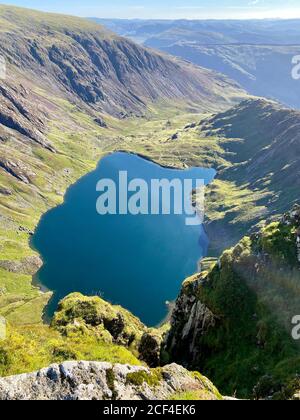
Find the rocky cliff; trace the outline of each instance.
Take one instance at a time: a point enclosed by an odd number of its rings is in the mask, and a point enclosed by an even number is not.
[[[49,132],[54,120],[63,123],[65,115],[60,107],[68,100],[81,111],[92,117],[95,123],[101,127],[107,127],[103,114],[107,114],[122,118],[132,116],[143,116],[153,104],[165,103],[170,104],[185,102],[187,107],[199,106],[202,110],[227,108],[245,95],[236,83],[218,74],[139,46],[128,40],[117,36],[96,24],[77,18],[48,14],[6,6],[0,6],[0,58],[6,61],[6,75],[0,79],[0,145],[1,149],[0,168],[20,181],[30,183],[36,174],[28,164],[28,157],[22,159],[14,157],[14,149],[24,152],[24,144],[41,146],[52,152],[56,152],[56,148],[49,139]]]
[[[214,379],[219,387],[232,395],[235,391],[242,397],[249,396],[253,391],[255,397],[286,397],[291,390],[287,384],[294,380],[299,369],[299,347],[297,342],[292,340],[292,319],[299,311],[300,295],[299,282],[300,278],[299,247],[300,206],[296,206],[279,220],[265,226],[249,237],[245,237],[237,246],[223,253],[218,262],[213,264],[208,270],[186,280],[176,304],[171,321],[171,328],[165,340],[165,347],[170,359],[191,368],[200,369]]]
[[[266,222],[259,230],[244,238],[233,248],[224,252],[220,259],[206,259],[202,265],[205,271],[188,279],[184,283],[173,312],[170,327],[166,325],[162,330],[148,329],[135,317],[123,308],[111,305],[98,297],[85,297],[77,293],[68,296],[60,304],[50,326],[21,328],[15,331],[9,328],[7,340],[0,342],[0,373],[5,377],[15,373],[33,371],[35,366],[40,367],[58,363],[41,372],[0,380],[0,398],[38,399],[133,398],[165,399],[214,398],[219,396],[209,384],[210,393],[204,388],[195,386],[203,383],[202,375],[189,373],[179,366],[158,367],[175,362],[192,371],[200,371],[212,379],[224,394],[247,398],[289,399],[294,397],[300,388],[297,372],[300,368],[298,343],[292,340],[292,317],[297,313],[299,306],[299,245],[300,207],[298,205],[275,222]],[[95,360],[97,363],[64,363],[65,360]],[[103,378],[109,381],[111,394],[107,390],[107,383]],[[144,363],[153,368],[151,371],[141,365]],[[114,364],[122,361],[126,367]]]
[[[131,41],[118,36],[98,25],[79,18],[41,13],[23,9],[0,6],[0,22],[2,29],[0,36],[0,55],[7,60],[7,77],[13,72],[15,77],[10,80],[19,80],[23,76],[50,92],[63,94],[81,106],[87,105],[90,110],[105,112],[118,116],[141,115],[151,103],[159,101],[186,100],[190,103],[199,102],[207,109],[209,101],[214,106],[218,103],[229,104],[231,99],[236,98],[243,93],[237,84],[214,72],[191,65],[185,62],[137,45]]]
[[[29,274],[22,271],[23,259],[37,257],[29,245],[31,236],[43,214],[51,208],[61,204],[65,190],[83,175],[93,170],[103,156],[118,150],[140,153],[162,164],[183,167],[181,154],[174,153],[174,143],[161,141],[173,134],[172,129],[173,122],[166,124],[169,118],[180,119],[173,125],[184,126],[195,112],[227,109],[247,95],[237,84],[218,74],[140,46],[84,19],[56,14],[50,14],[0,5],[0,65],[6,62],[6,72],[0,67],[0,246],[1,250],[0,283],[0,314],[16,324],[35,324],[41,322],[43,310],[51,297],[51,292],[43,293],[32,282],[33,265]]]
[[[34,373],[0,379],[0,400],[154,400],[165,400],[178,399],[190,396],[196,399],[213,400],[219,400],[223,398],[209,380],[199,374],[189,372],[180,366],[173,364],[160,369],[151,370],[143,367],[126,365],[90,362],[67,362],[59,365],[54,365]]]

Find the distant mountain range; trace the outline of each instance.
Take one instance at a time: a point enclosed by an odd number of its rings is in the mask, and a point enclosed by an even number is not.
[[[157,46],[168,45],[172,42],[181,42],[183,38],[187,41],[194,41],[201,45],[214,44],[228,44],[237,43],[242,44],[271,45],[284,45],[299,44],[300,40],[300,19],[290,20],[251,20],[247,21],[243,20],[132,20],[91,18],[91,19],[124,36],[129,37],[137,42],[154,45],[157,41]]]
[[[252,94],[278,100],[288,106],[300,108],[300,83],[292,78],[292,57],[300,54],[300,20],[269,20],[227,21],[217,20],[199,21],[177,20],[173,21],[115,20],[93,19],[118,33],[146,46],[154,48],[182,58],[196,64],[222,73],[237,81]]]

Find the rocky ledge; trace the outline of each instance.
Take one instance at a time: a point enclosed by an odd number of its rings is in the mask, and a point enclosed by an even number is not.
[[[67,362],[60,365],[56,364],[34,373],[26,374],[0,379],[0,400],[158,400],[183,399],[187,394],[196,399],[215,400],[223,399],[209,380],[198,373],[192,373],[175,364],[170,365],[160,369],[149,369],[145,367],[95,362]]]

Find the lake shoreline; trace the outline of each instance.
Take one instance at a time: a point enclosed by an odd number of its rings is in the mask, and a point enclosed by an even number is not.
[[[115,152],[111,152],[104,155],[99,161],[96,167],[96,169],[86,174],[77,181],[70,185],[65,194],[63,202],[58,207],[51,209],[43,215],[42,214],[40,223],[43,223],[44,218],[52,211],[59,208],[62,208],[68,204],[68,195],[70,192],[78,183],[92,175],[97,175],[98,171],[100,170],[101,164],[105,159],[117,155],[127,157],[131,156],[153,164],[158,168],[162,169],[179,171],[181,174],[185,174],[185,170],[206,170],[206,168],[183,168],[174,166],[170,167],[159,164],[154,160],[146,156],[144,156],[138,153],[122,151]],[[45,268],[45,261],[36,246],[34,246],[32,242],[31,247],[34,251],[39,253],[43,263],[42,269],[37,273],[33,279],[33,284],[40,288],[42,293],[52,292],[52,296],[46,308],[53,305],[53,298],[55,296],[57,288],[52,288],[45,286],[45,282],[39,276],[40,272]],[[172,305],[170,305],[166,315],[159,323],[159,326],[169,321],[173,311]],[[182,276],[180,284],[176,292],[176,297],[180,290],[180,286],[186,277],[187,276]],[[110,296],[104,300],[106,300],[113,303],[115,301],[120,302],[120,300],[111,299]],[[128,310],[138,317],[141,318],[138,313],[129,308]],[[196,266],[205,255],[204,254],[200,259],[197,257]],[[80,288],[77,288],[73,291],[83,292]],[[141,321],[148,325],[152,325],[154,323]],[[200,243],[201,234],[199,230],[199,245]],[[121,302],[121,305],[126,308],[126,304]],[[93,294],[90,292],[85,292],[85,294],[89,295]],[[38,229],[36,229],[34,236],[35,236]],[[197,267],[194,272],[195,274],[197,271]],[[71,291],[64,296],[73,292]],[[47,320],[51,318],[48,316]],[[107,292],[104,294],[109,295]]]

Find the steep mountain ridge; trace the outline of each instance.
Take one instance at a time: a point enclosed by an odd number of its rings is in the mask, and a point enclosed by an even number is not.
[[[57,89],[87,104],[93,109],[118,116],[134,114],[141,114],[150,103],[157,101],[186,100],[191,103],[198,102],[206,108],[208,101],[215,105],[219,102],[225,104],[239,92],[238,86],[221,75],[193,66],[185,62],[174,59],[139,46],[128,40],[117,36],[93,23],[77,18],[60,16],[1,6],[0,13],[2,28],[0,35],[0,54],[4,56],[8,62],[8,73],[11,65],[35,75],[36,81],[48,88]]]
[[[15,322],[23,324],[40,322],[44,307],[51,296],[51,292],[44,293],[31,281],[36,263],[28,270],[29,262],[38,258],[30,246],[30,238],[42,214],[50,208],[61,204],[66,188],[95,167],[100,158],[112,151],[137,149],[144,153],[157,154],[148,138],[150,132],[158,139],[159,135],[154,126],[164,125],[168,118],[179,115],[185,125],[189,118],[189,113],[227,109],[246,94],[236,84],[217,74],[146,49],[114,34],[96,24],[80,18],[39,12],[6,6],[0,6],[0,57],[6,60],[6,77],[0,80],[0,234],[1,257],[0,276],[0,314]],[[173,152],[170,144],[161,158],[174,161]]]

